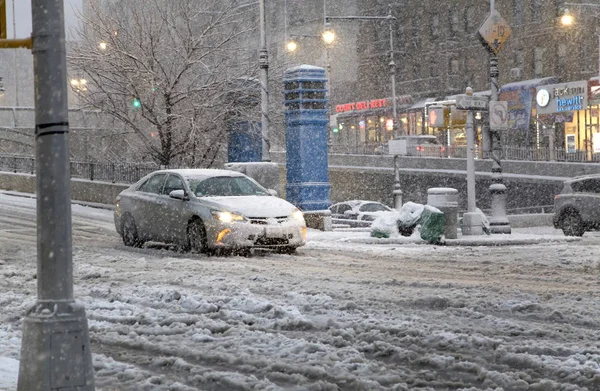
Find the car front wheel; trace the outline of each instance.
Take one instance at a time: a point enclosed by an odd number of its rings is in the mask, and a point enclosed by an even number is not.
[[[123,242],[125,246],[132,247],[142,247],[143,243],[140,239],[135,221],[131,215],[125,215],[122,228],[122,236]]]
[[[561,222],[561,226],[563,233],[567,236],[582,236],[585,232],[584,224],[579,213],[573,210],[569,210],[564,213]]]
[[[202,253],[207,252],[207,243],[206,230],[202,221],[197,218],[189,223],[187,233],[188,231],[188,235],[189,247],[193,252]]]

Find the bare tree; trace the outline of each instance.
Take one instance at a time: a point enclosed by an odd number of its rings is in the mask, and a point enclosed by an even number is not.
[[[257,30],[257,16],[250,3],[242,4],[237,0],[91,0],[81,16],[82,23],[81,40],[70,49],[68,57],[71,73],[80,82],[75,90],[81,105],[86,108],[99,109],[120,121],[137,135],[145,150],[156,163],[163,165],[183,164],[208,167],[213,164],[226,145],[226,122],[228,118],[237,117],[257,120],[258,112],[255,107],[256,84],[253,79],[257,73],[256,47],[249,43]]]

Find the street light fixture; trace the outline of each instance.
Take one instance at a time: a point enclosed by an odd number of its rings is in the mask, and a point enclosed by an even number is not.
[[[574,20],[568,9],[565,9],[563,14],[561,18],[561,24],[564,26],[570,26],[572,25]]]
[[[297,51],[298,45],[295,41],[291,40],[286,43],[286,51],[290,53]]]
[[[103,51],[107,49],[107,43],[105,42],[100,42],[98,46],[99,46],[99,49]]]
[[[333,43],[335,40],[335,34],[334,30],[330,29],[331,28],[327,28],[323,31],[322,36],[322,38],[325,44],[329,45]]]

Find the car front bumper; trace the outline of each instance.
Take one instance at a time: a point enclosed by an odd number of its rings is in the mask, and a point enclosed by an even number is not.
[[[306,226],[295,221],[288,221],[277,224],[228,223],[228,224],[215,221],[207,227],[208,248],[249,248],[253,247],[266,248],[293,247],[298,247],[303,246],[306,242]]]

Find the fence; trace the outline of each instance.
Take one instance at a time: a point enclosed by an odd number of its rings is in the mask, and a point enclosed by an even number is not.
[[[70,168],[71,177],[92,180],[126,183],[134,183],[146,175],[161,168],[159,166],[151,163],[147,164],[119,163],[109,163],[81,162],[71,161]],[[24,173],[35,174],[35,159],[31,157],[13,156],[0,155],[0,171],[7,171],[17,173]]]
[[[600,162],[600,154],[582,150],[568,151],[564,149],[554,149],[553,156],[549,148],[526,148],[502,147],[500,151],[500,158],[503,160],[526,161],[547,161],[570,162]],[[467,146],[454,146],[448,147],[426,145],[415,147],[409,156],[424,157],[466,158],[467,152]],[[329,146],[329,152],[337,154],[352,154],[383,155],[387,154],[387,144],[371,144],[353,145],[335,144]],[[475,157],[487,159],[491,158],[491,153],[482,151],[475,145]]]

